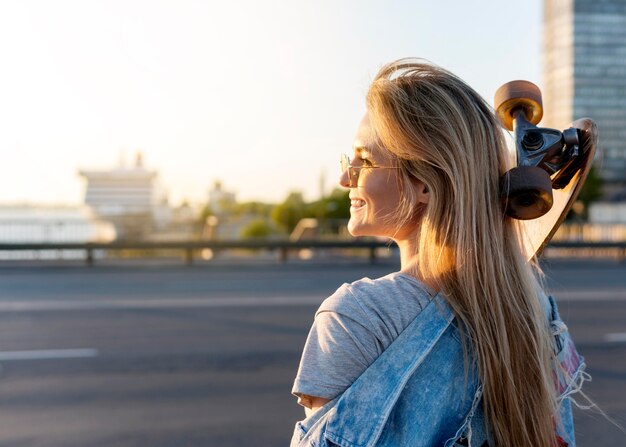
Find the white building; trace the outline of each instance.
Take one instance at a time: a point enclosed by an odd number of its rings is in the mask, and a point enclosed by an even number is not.
[[[131,167],[120,166],[110,170],[80,170],[78,174],[85,178],[87,182],[84,203],[98,215],[105,217],[134,214],[151,213],[156,201],[154,190],[154,182],[157,176],[156,171],[149,171],[143,167],[141,154],[137,154],[135,165]]]
[[[109,223],[96,219],[88,210],[81,207],[52,207],[21,205],[5,205],[0,207],[0,242],[17,243],[63,243],[108,242],[115,239],[115,231],[113,226]]]
[[[119,238],[141,238],[148,234],[156,227],[164,226],[170,215],[166,199],[158,197],[157,181],[158,173],[147,169],[143,166],[142,154],[137,153],[134,166],[128,167],[121,165],[111,170],[80,170],[78,174],[86,179],[86,188],[84,200],[85,205],[97,216],[114,224]]]
[[[209,206],[211,209],[211,211],[218,215],[228,212],[232,206],[236,204],[236,193],[224,190],[221,181],[215,181],[213,187],[209,192]]]

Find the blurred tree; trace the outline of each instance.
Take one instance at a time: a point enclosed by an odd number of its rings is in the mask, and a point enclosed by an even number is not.
[[[302,194],[299,192],[291,192],[284,201],[273,208],[271,212],[271,219],[285,229],[288,233],[292,232],[296,225],[302,218],[307,217],[307,208],[304,202]]]
[[[244,239],[264,239],[274,233],[274,230],[270,224],[264,219],[259,218],[252,221],[243,228],[240,233],[240,237]]]
[[[573,207],[568,214],[567,220],[576,219],[581,219],[586,221],[588,218],[588,206],[602,197],[603,180],[595,166],[592,166],[583,187],[578,196],[577,201],[582,203],[583,207]],[[580,212],[576,212],[577,209]]]
[[[198,217],[197,221],[200,226],[201,227],[205,225],[206,220],[209,216],[213,216],[215,215],[209,205],[205,205],[202,209]]]
[[[350,217],[349,206],[349,190],[337,188],[332,191],[330,195],[310,203],[307,207],[306,217],[314,217],[320,219],[347,219]]]
[[[334,219],[350,219],[350,211],[349,190],[337,188],[333,190],[329,196],[325,198],[325,209],[326,211],[324,217]]]
[[[239,216],[246,215],[252,215],[266,217],[270,217],[271,211],[274,205],[261,202],[252,201],[250,202],[245,202],[237,204],[234,209],[234,214]]]

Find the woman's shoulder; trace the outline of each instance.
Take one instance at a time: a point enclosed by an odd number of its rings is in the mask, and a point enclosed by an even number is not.
[[[429,302],[431,295],[429,289],[417,279],[399,272],[395,272],[379,278],[373,279],[366,277],[350,283],[345,283],[333,294],[323,302],[317,313],[332,312],[348,317],[372,328],[384,339],[395,338],[417,315]]]
[[[366,277],[350,283],[344,283],[329,297],[324,302],[322,306],[324,310],[339,310],[345,306],[357,304],[379,306],[383,306],[387,305],[394,300],[406,300],[420,304],[426,305],[432,294],[428,287],[417,279],[400,272],[396,272],[374,279]]]

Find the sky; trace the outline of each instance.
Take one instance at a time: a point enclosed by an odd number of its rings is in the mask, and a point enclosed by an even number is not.
[[[124,159],[129,165],[140,150],[146,167],[159,172],[159,180],[172,204],[206,202],[209,189],[217,179],[240,200],[282,201],[290,191],[300,191],[308,201],[337,186],[339,154],[350,152],[355,130],[365,110],[364,97],[372,78],[383,64],[402,57],[420,57],[447,68],[469,83],[491,103],[497,87],[513,79],[527,79],[541,86],[541,0],[527,0],[524,5],[496,0],[385,0],[231,0],[227,1],[159,0],[1,0],[0,9],[0,204],[80,204],[85,193],[78,169],[114,169]]]

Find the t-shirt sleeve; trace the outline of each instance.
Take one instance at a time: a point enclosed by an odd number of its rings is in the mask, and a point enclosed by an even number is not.
[[[292,391],[293,394],[299,397],[303,395],[315,396],[328,399],[333,399],[347,389],[367,368],[380,354],[384,349],[372,328],[371,322],[347,284],[344,284],[337,292],[323,302],[316,314],[315,319],[305,344],[299,368]]]

